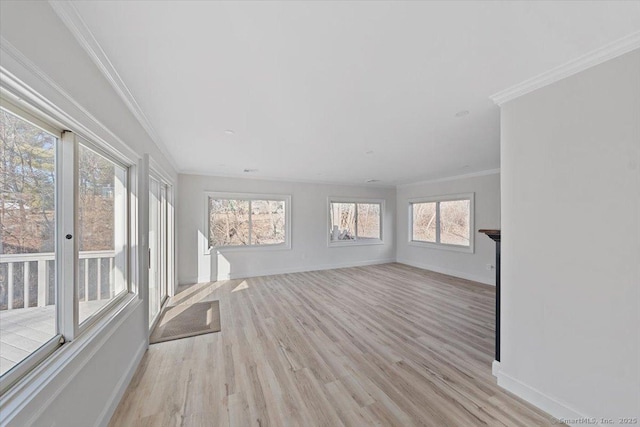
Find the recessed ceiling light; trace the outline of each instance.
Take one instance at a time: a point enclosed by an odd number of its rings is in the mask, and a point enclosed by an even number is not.
[[[373,183],[380,182],[380,180],[376,179],[370,179],[365,181],[367,182],[365,183]]]
[[[235,131],[231,129],[228,129],[224,130],[224,133],[228,135],[234,135],[235,133]]]
[[[469,114],[469,111],[467,110],[463,110],[456,113],[455,116],[456,117],[458,118],[463,117]]]
[[[257,169],[244,169],[245,174],[246,173],[251,173],[256,172],[259,170]]]

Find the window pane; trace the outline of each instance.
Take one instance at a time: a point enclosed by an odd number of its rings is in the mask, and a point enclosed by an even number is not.
[[[356,203],[330,203],[330,212],[331,228],[330,232],[332,241],[347,240],[355,240],[355,215]]]
[[[381,239],[380,222],[380,213],[381,205],[376,203],[361,203],[357,205],[357,239]]]
[[[436,242],[436,202],[431,202],[429,203],[415,203],[411,204],[412,208],[412,241]]]
[[[151,323],[160,310],[160,264],[161,262],[159,250],[160,236],[160,217],[159,200],[160,183],[156,180],[150,177],[149,184],[149,279],[149,319]]]
[[[285,201],[252,200],[251,205],[252,240],[251,244],[256,245],[278,244],[285,243]]]
[[[0,138],[2,143],[0,181],[0,234],[0,375],[2,375],[56,335],[55,277],[55,156],[57,138],[4,110],[0,110]]]
[[[249,201],[243,200],[237,200],[217,199],[209,198],[209,237],[210,247],[249,245]]]
[[[441,243],[459,245],[469,246],[470,226],[470,200],[460,200],[458,201],[444,201],[440,203],[440,239]]]
[[[78,291],[80,324],[87,319],[119,294],[127,290],[127,258],[126,254],[127,240],[127,170],[80,144],[78,151],[79,185],[78,203],[79,275]]]

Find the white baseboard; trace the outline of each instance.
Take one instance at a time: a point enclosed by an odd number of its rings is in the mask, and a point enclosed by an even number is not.
[[[488,279],[485,277],[477,275],[444,268],[439,266],[416,262],[408,260],[404,258],[398,258],[396,262],[419,268],[432,271],[439,273],[448,275],[485,284],[495,286],[495,279]]]
[[[224,276],[219,276],[216,280],[225,280],[242,279],[254,277],[268,276],[282,274],[306,272],[355,267],[392,263],[396,262],[395,258],[390,258],[388,259],[368,260],[364,261],[344,263],[338,263],[308,266],[286,268],[265,270],[256,270],[248,272],[232,272],[231,274]],[[179,280],[180,285],[207,282],[213,280],[206,280],[202,278],[188,278]]]
[[[547,395],[536,389],[510,376],[500,369],[497,371],[498,385],[551,415],[555,420],[559,420],[568,425],[574,425],[583,424],[586,419],[595,421],[589,425],[601,425],[594,420],[596,419],[580,413],[559,400]]]
[[[187,285],[192,285],[190,284],[198,283],[199,281],[197,276],[192,276],[194,277],[180,278],[178,280],[178,286]]]
[[[500,363],[499,361],[495,360],[492,363],[492,374],[494,377],[498,377],[501,368]]]
[[[227,279],[220,279],[218,280],[237,279],[241,279],[253,277],[269,276],[272,275],[294,273],[316,271],[355,267],[392,263],[396,261],[395,259],[381,259],[379,260],[370,260],[357,262],[328,264],[322,265],[286,268],[269,270],[259,270],[250,272],[238,273],[231,273]]]
[[[141,342],[139,347],[132,358],[128,366],[109,399],[103,411],[97,419],[96,426],[104,427],[108,426],[110,420],[118,406],[142,359],[148,347],[147,340]]]

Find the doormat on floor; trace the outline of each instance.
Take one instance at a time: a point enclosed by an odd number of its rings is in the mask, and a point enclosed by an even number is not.
[[[208,333],[219,332],[221,329],[219,306],[219,301],[213,301],[209,302],[202,302],[191,304],[183,304],[165,307],[162,312],[154,330],[150,337],[150,344],[152,344],[185,338]]]

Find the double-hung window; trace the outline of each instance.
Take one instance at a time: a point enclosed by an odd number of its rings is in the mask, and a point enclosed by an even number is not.
[[[363,244],[381,244],[383,236],[382,229],[382,215],[384,211],[384,200],[372,200],[340,198],[329,198],[329,246],[339,246]]]
[[[258,248],[291,249],[291,197],[287,195],[231,193],[208,192],[206,196],[206,228],[208,232],[207,249],[229,249]]]
[[[436,247],[456,250],[473,253],[474,193],[413,199],[409,201],[409,242],[417,246]]]
[[[69,131],[64,131],[51,120],[30,108],[23,108],[3,98],[0,113],[0,224],[0,322],[2,329],[0,336],[0,393],[4,391],[53,352],[75,338],[124,298],[129,293],[130,179],[130,165],[103,150],[100,146]]]

